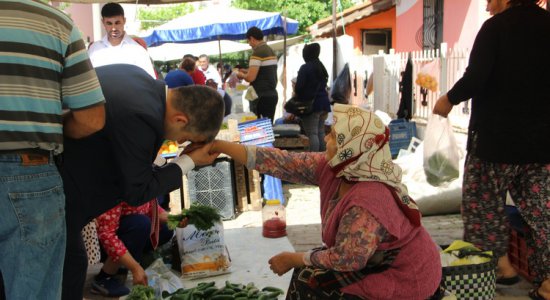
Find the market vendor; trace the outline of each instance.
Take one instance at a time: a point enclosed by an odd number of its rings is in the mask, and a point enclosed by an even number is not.
[[[197,154],[207,149],[198,149],[194,152],[180,156],[161,167],[154,167],[153,162],[164,140],[172,140],[181,143],[188,141],[193,142],[188,148],[213,140],[221,126],[224,111],[222,99],[216,91],[204,86],[190,86],[172,89],[167,89],[164,82],[155,80],[139,67],[127,64],[116,64],[95,68],[106,100],[106,125],[100,132],[83,139],[66,139],[63,162],[60,168],[64,183],[66,200],[67,245],[63,278],[63,299],[82,299],[87,266],[86,254],[80,233],[83,227],[93,219],[124,201],[131,206],[139,206],[159,196],[166,194],[182,186],[182,176],[197,165],[205,164]]]
[[[321,205],[322,239],[325,246],[305,252],[282,252],[269,259],[270,269],[278,275],[282,275],[294,268],[294,272],[286,299],[427,299],[438,291],[442,270],[438,248],[420,222],[421,215],[416,205],[408,195],[406,186],[401,183],[401,168],[393,163],[388,142],[389,130],[375,114],[355,106],[336,104],[334,108],[334,123],[331,133],[325,137],[327,152],[289,152],[274,148],[248,146],[216,140],[210,150],[231,156],[234,160],[260,172],[291,182],[316,185],[320,187]]]

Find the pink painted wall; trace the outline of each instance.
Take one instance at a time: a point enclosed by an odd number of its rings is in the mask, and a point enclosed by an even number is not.
[[[449,47],[454,47],[471,48],[476,35],[483,22],[490,16],[485,11],[486,0],[444,0],[443,25],[443,42],[447,43]],[[422,46],[417,44],[416,39],[417,32],[421,29],[423,21],[423,0],[402,0],[400,5],[397,9],[397,42],[395,47],[398,52],[421,50]]]
[[[404,52],[422,50],[421,46],[417,45],[415,38],[417,31],[422,27],[423,19],[423,0],[405,0],[401,2],[403,6],[397,8],[396,29],[396,43],[393,45],[397,52]]]
[[[82,34],[84,41],[88,41],[93,41],[93,21],[92,4],[85,4],[71,3],[69,7],[64,11],[69,14],[74,22],[80,30]]]
[[[452,48],[471,48],[479,29],[483,23],[490,15],[486,12],[485,13],[486,0],[471,0],[451,1],[447,0],[444,4],[444,13],[443,40]]]

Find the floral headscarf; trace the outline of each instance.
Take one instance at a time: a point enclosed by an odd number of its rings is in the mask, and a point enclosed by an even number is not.
[[[355,106],[339,104],[335,104],[333,109],[335,138],[337,150],[335,156],[329,161],[329,165],[337,172],[336,177],[343,177],[350,182],[365,181],[371,181],[380,182],[394,188],[395,196],[401,200],[399,204],[406,215],[416,224],[420,225],[420,214],[417,206],[408,195],[407,187],[401,183],[402,170],[399,166],[393,163],[389,146],[389,130],[384,124],[381,119],[371,112]]]

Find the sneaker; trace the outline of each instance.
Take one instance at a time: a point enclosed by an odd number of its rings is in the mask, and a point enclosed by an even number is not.
[[[126,295],[130,293],[130,289],[126,287],[123,283],[119,282],[114,276],[103,278],[98,279],[96,275],[96,277],[92,283],[91,293],[97,294],[109,297],[118,297]]]
[[[120,267],[115,275],[112,276],[120,283],[124,285],[126,282],[128,276],[129,270],[123,267]]]

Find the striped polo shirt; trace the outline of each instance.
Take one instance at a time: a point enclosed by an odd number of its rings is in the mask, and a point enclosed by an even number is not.
[[[259,70],[256,79],[251,83],[258,95],[258,96],[271,97],[277,96],[276,86],[277,84],[277,58],[273,51],[265,42],[260,42],[254,49],[249,61],[249,66],[258,66]]]
[[[38,1],[10,1],[0,0],[0,150],[7,150],[37,148],[52,150],[57,154],[63,151],[62,107],[72,110],[84,109],[105,101],[95,72],[89,60],[87,52],[79,31],[70,18],[60,11]]]

